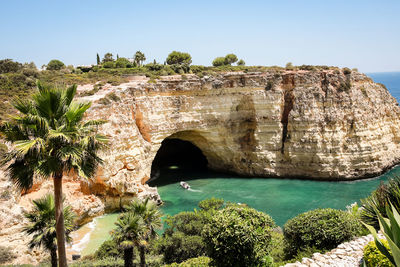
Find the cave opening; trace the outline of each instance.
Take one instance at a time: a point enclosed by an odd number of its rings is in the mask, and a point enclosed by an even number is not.
[[[151,169],[151,177],[148,183],[151,186],[159,186],[184,180],[190,180],[196,172],[196,174],[204,172],[208,170],[207,166],[208,164],[207,159],[199,148],[191,142],[175,138],[168,138],[163,141],[153,161]]]

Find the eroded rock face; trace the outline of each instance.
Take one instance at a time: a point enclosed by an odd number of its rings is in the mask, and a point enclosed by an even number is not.
[[[384,86],[375,83],[365,75],[355,72],[346,75],[338,70],[319,71],[290,71],[259,73],[227,73],[214,77],[198,77],[194,75],[161,77],[156,83],[150,83],[144,78],[114,87],[108,87],[99,92],[99,98],[113,91],[120,99],[106,105],[94,102],[88,117],[108,119],[108,123],[102,129],[112,140],[111,148],[103,155],[107,162],[96,178],[96,183],[88,185],[88,190],[102,197],[107,209],[118,207],[133,196],[149,194],[157,198],[156,192],[145,184],[150,176],[152,162],[164,138],[176,138],[189,141],[199,147],[207,158],[211,169],[233,172],[241,175],[267,177],[294,177],[336,180],[356,179],[378,175],[399,162],[400,107]],[[96,96],[91,96],[82,100],[96,100]]]

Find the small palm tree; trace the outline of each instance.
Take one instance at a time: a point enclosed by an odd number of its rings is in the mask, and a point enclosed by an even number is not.
[[[134,56],[134,61],[137,65],[138,66],[140,67],[142,64],[146,59],[145,55],[141,51],[137,51]]]
[[[134,200],[125,208],[128,213],[132,213],[142,219],[145,226],[145,230],[141,236],[141,241],[138,245],[140,257],[141,266],[146,266],[145,254],[146,248],[150,241],[156,237],[157,235],[156,229],[160,229],[162,226],[161,218],[162,214],[156,204],[147,198],[143,201],[137,200],[139,199]]]
[[[33,236],[29,243],[29,248],[32,249],[36,247],[43,247],[50,252],[52,267],[57,267],[57,256],[56,233],[55,206],[54,197],[50,193],[37,200],[33,200],[33,210],[24,214],[27,219],[29,220],[30,224],[24,227],[24,232]],[[72,240],[69,234],[73,231],[75,215],[70,206],[66,206],[63,210],[64,215],[65,235],[66,242],[71,242]]]
[[[124,251],[124,267],[133,267],[133,250],[134,246],[139,247],[142,241],[142,236],[146,230],[145,225],[142,218],[139,216],[130,212],[126,212],[120,216],[115,224],[117,227],[112,233],[113,238],[119,242],[122,247]]]
[[[64,174],[73,171],[81,177],[88,178],[93,177],[98,166],[102,161],[97,154],[98,150],[102,148],[107,140],[104,136],[97,134],[97,126],[105,122],[94,120],[83,122],[82,120],[86,111],[92,103],[80,103],[73,101],[77,87],[74,85],[66,89],[41,84],[37,83],[38,92],[34,94],[31,100],[16,100],[13,105],[21,114],[0,126],[0,133],[4,135],[6,140],[14,144],[14,149],[6,155],[3,164],[8,164],[7,172],[11,180],[22,189],[26,190],[32,187],[35,176],[46,178],[53,178],[54,185],[56,229],[59,267],[67,267],[65,244],[65,237],[64,218],[62,204],[62,179]]]

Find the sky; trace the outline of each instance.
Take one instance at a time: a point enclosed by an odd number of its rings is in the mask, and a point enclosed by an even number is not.
[[[174,50],[191,53],[193,64],[210,65],[215,57],[233,53],[245,60],[246,65],[274,65],[283,66],[288,62],[298,65],[306,64],[335,66],[357,68],[363,72],[400,71],[400,1],[340,0],[305,0],[243,1],[228,0],[169,1],[75,0],[62,1],[52,0],[2,0],[0,7],[0,59],[10,58],[20,62],[35,62],[38,67],[47,63],[52,59],[58,59],[69,65],[87,65],[96,63],[96,52],[102,56],[107,52],[124,57],[132,57],[137,50],[144,52],[149,63],[155,59],[162,64],[170,52]]]

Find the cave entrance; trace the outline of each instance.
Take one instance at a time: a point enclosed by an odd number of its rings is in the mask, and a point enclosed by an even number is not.
[[[158,186],[185,180],[190,180],[193,176],[193,174],[200,173],[207,171],[208,162],[202,151],[195,145],[191,142],[175,138],[168,138],[163,141],[153,161],[151,169],[151,178],[148,183],[151,186]]]

